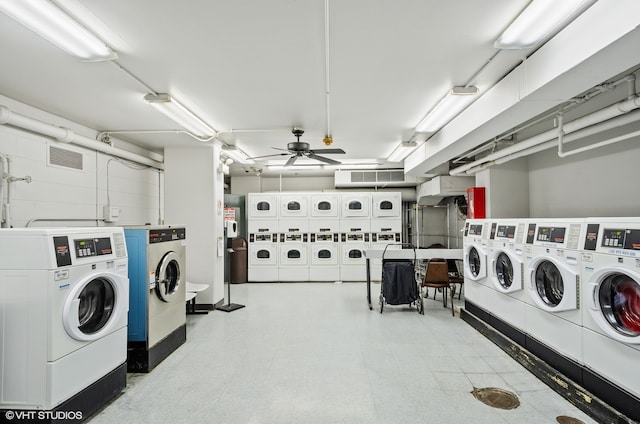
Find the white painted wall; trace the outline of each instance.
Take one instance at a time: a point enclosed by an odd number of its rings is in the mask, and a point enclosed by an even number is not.
[[[476,186],[481,187],[485,187],[486,205],[486,218],[504,218],[525,217],[529,217],[529,167],[527,158],[520,158],[502,165],[498,165],[491,167],[476,174]]]
[[[49,138],[0,124],[0,153],[9,157],[11,176],[19,177],[32,176],[32,183],[20,182],[11,183],[10,219],[13,227],[24,227],[30,220],[39,219],[30,226],[64,226],[133,225],[158,222],[163,213],[161,194],[164,175],[157,170],[136,165],[126,166],[110,156],[81,147],[58,142]],[[82,154],[83,169],[79,170],[48,165],[49,144]],[[112,206],[120,208],[120,218],[116,224],[91,221],[103,218],[103,206],[108,203],[109,198]],[[63,126],[68,123],[48,115],[48,122]],[[83,218],[88,221],[63,222],[53,219]]]
[[[165,148],[165,155],[165,222],[169,225],[185,225],[187,245],[187,280],[193,283],[210,285],[209,289],[198,294],[197,303],[215,304],[224,299],[224,261],[222,256],[218,256],[218,242],[224,235],[222,210],[224,199],[224,175],[217,172],[221,147],[209,145],[188,148]]]

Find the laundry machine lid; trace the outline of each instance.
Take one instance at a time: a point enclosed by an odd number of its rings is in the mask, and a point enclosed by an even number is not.
[[[466,256],[465,266],[468,272],[468,276],[473,280],[477,281],[478,280],[486,277],[486,255],[476,246],[472,245],[468,247],[465,257]]]
[[[597,296],[600,312],[609,326],[617,332],[626,337],[633,337],[638,338],[640,343],[640,283],[630,276],[624,273],[612,273],[603,278],[597,289]]]
[[[179,256],[175,251],[168,251],[162,258],[157,267],[155,276],[156,284],[155,289],[158,296],[162,301],[170,303],[179,300],[184,302],[184,298],[178,299],[180,294],[179,288],[182,283]]]
[[[578,309],[578,303],[577,299],[578,295],[578,276],[576,272],[568,267],[564,264],[550,257],[542,256],[531,262],[528,270],[529,276],[528,289],[534,302],[542,309],[551,312],[558,312]]]
[[[500,252],[497,256],[495,260],[495,268],[496,280],[499,285],[501,289],[507,290],[511,289],[514,284],[514,267],[512,262],[508,255],[504,252]]]

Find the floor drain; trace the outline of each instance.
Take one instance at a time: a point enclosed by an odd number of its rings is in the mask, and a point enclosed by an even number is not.
[[[475,398],[489,406],[502,409],[514,409],[519,407],[520,403],[516,395],[511,392],[502,389],[489,387],[490,388],[475,388],[472,392]]]
[[[565,416],[558,416],[556,419],[559,424],[585,424],[583,421],[573,417]]]

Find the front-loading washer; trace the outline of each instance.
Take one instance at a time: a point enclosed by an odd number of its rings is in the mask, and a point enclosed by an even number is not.
[[[185,298],[186,276],[186,229],[182,226],[132,226],[124,228],[129,257],[130,298],[128,340],[128,371],[133,372],[149,372],[176,349],[186,341],[186,321]]]
[[[640,405],[640,317],[640,218],[589,218],[587,222],[587,235],[582,256],[582,291],[583,345],[584,365],[602,379],[621,389],[620,395],[610,396],[612,389],[600,391],[601,387],[590,387],[586,380],[587,388],[599,396],[603,397],[617,409],[624,410],[631,417],[639,418],[638,409]],[[620,400],[631,393],[630,399],[625,403]]]
[[[366,219],[360,220],[348,219],[340,221],[340,251],[341,255],[340,268],[340,279],[343,281],[359,281],[363,282],[367,280],[366,252],[370,247],[370,220]]]
[[[488,271],[489,265],[488,261],[490,248],[489,244],[490,226],[492,221],[484,219],[468,219],[465,223],[463,237],[463,261],[465,285],[465,304],[467,308],[472,304],[488,312],[491,306],[489,303],[490,297],[493,295]]]
[[[53,418],[72,421],[86,418],[116,396],[126,386],[127,332],[127,318],[129,289],[127,251],[122,227],[92,227],[88,228],[56,228],[2,229],[0,235],[0,409],[38,411],[42,422],[52,422]]]
[[[579,297],[580,290],[581,256],[580,246],[584,240],[585,232],[584,219],[532,219],[530,224],[535,224],[535,236],[532,242],[526,245],[525,287],[527,293],[525,311],[525,331],[529,338],[558,353],[562,358],[568,358],[578,364],[582,364],[582,314]],[[534,343],[530,342],[528,348],[550,362],[544,351],[537,349]],[[560,369],[572,378],[572,367],[567,365],[567,369]]]
[[[253,282],[273,282],[278,281],[278,220],[250,220],[248,223],[248,231],[249,235],[248,246],[248,281]]]
[[[526,220],[508,219],[499,219],[493,221],[491,225],[490,237],[493,243],[489,253],[489,276],[490,286],[495,292],[489,292],[489,303],[490,312],[511,326],[519,330],[523,330],[525,325],[525,318],[524,303],[525,293],[523,289],[524,257],[524,245],[526,233]]]
[[[309,221],[310,237],[310,250],[309,281],[336,281],[340,280],[339,255],[339,227],[337,219],[312,219]]]
[[[309,221],[305,219],[288,219],[279,221],[279,243],[278,280],[286,282],[304,282],[309,281]]]

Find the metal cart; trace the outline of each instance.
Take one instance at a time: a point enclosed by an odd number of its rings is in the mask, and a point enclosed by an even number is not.
[[[382,257],[382,269],[381,290],[379,298],[379,305],[380,313],[382,313],[385,305],[399,305],[406,304],[412,307],[415,306],[418,313],[424,314],[424,306],[422,296],[420,296],[420,290],[419,283],[416,279],[415,265],[417,261],[415,245],[406,243],[386,244]],[[390,259],[385,257],[389,246],[399,246],[402,248],[409,248],[413,250],[413,259]]]

